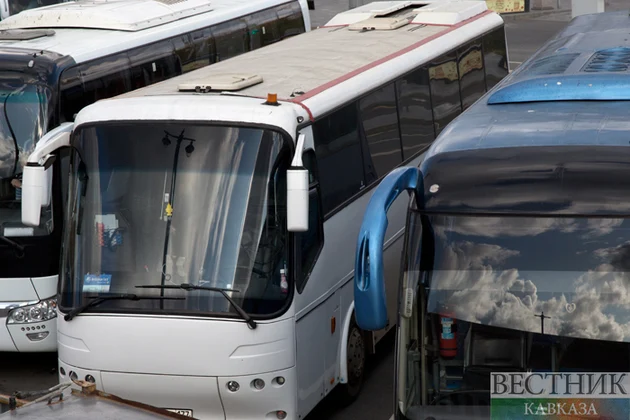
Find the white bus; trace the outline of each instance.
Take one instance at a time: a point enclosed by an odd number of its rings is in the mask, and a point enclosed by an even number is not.
[[[327,26],[159,84],[91,105],[80,111],[71,130],[53,132],[37,146],[25,171],[23,222],[38,225],[40,202],[45,195],[45,166],[58,148],[72,147],[67,223],[59,295],[59,380],[80,379],[95,382],[98,389],[202,419],[303,418],[331,391],[350,402],[361,390],[366,354],[393,324],[373,334],[359,330],[353,319],[353,256],[361,217],[373,190],[383,176],[399,165],[415,164],[443,127],[507,74],[503,20],[479,1],[400,2],[374,3],[337,15]],[[392,222],[386,242],[386,277],[397,286],[404,221],[403,217]],[[394,211],[404,216],[406,209],[401,200]]]
[[[271,43],[311,29],[306,0],[259,0],[243,2],[239,0],[189,0],[170,3],[158,0],[114,0],[109,1],[77,1],[26,11],[0,22],[0,180],[0,351],[38,352],[57,350],[55,310],[63,223],[62,204],[66,195],[61,182],[67,175],[66,159],[59,159],[50,172],[54,172],[50,203],[42,209],[41,223],[34,228],[21,225],[20,202],[22,168],[40,137],[54,127],[73,120],[74,114],[90,103],[164,80]]]

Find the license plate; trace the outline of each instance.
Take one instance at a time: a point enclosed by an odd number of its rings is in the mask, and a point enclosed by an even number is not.
[[[168,411],[181,415],[189,417],[193,417],[193,411],[188,409],[165,409]]]

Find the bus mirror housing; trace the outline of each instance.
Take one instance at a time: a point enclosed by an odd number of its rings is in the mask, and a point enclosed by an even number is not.
[[[21,201],[22,219],[22,223],[28,226],[39,226],[41,213],[41,208],[49,205],[51,200],[52,190],[53,164],[57,157],[51,153],[61,148],[69,146],[70,142],[70,134],[73,128],[73,123],[64,123],[45,135],[38,141],[35,149],[29,157],[22,174],[22,197]]]
[[[39,166],[28,166],[24,167],[22,179],[22,197],[21,201],[22,209],[22,224],[29,226],[39,226],[40,222],[41,209],[43,204],[43,199],[45,192],[46,178],[45,167]]]
[[[377,187],[370,200],[363,219],[358,238],[355,263],[354,293],[355,315],[357,324],[362,330],[373,331],[385,328],[388,320],[383,269],[383,250],[385,234],[388,227],[387,212],[392,204],[404,190],[410,193],[422,194],[422,175],[419,169],[415,167],[401,167],[390,172]]]
[[[299,134],[293,160],[290,167],[287,171],[287,228],[289,232],[303,232],[308,231],[309,219],[309,171],[303,166],[302,155],[305,139],[305,134]]]

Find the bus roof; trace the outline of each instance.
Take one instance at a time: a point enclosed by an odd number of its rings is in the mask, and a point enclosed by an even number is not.
[[[630,128],[627,113],[630,97],[630,42],[627,35],[630,28],[630,18],[627,12],[612,12],[577,17],[563,30],[447,127],[435,141],[427,156],[452,151],[505,147],[587,144],[628,145],[628,140],[621,130]]]
[[[158,0],[77,0],[23,11],[0,22],[0,49],[17,48],[48,51],[72,57],[77,63],[125,50],[190,31],[203,28],[248,14],[253,10],[259,10],[285,3],[290,0],[249,0],[245,2],[241,0],[184,0],[180,1]],[[308,14],[305,0],[299,0],[302,5],[303,13]]]
[[[475,212],[519,212],[530,213],[535,209],[541,212],[562,214],[627,213],[626,200],[618,198],[630,179],[630,150],[620,153],[618,147],[629,147],[630,122],[628,116],[630,93],[630,44],[627,33],[630,28],[630,18],[627,11],[587,15],[576,18],[529,59],[447,126],[429,149],[421,166],[424,175],[425,208],[440,211]],[[611,202],[604,205],[602,195],[606,195]],[[600,193],[593,194],[593,187]]]
[[[180,76],[92,105],[98,107],[117,106],[112,102],[130,98],[177,95],[199,95],[218,96],[218,93],[201,93],[181,91],[180,86],[210,86],[230,78],[248,77],[248,73],[262,77],[262,82],[239,90],[230,94],[265,99],[269,93],[276,93],[278,100],[292,102],[306,109],[311,120],[382,84],[384,80],[392,80],[445,53],[503,24],[501,17],[487,9],[485,2],[436,0],[430,2],[426,1],[377,2],[337,15],[330,23],[334,23],[280,42]],[[364,27],[373,27],[377,30],[360,30]],[[378,29],[400,25],[404,25],[393,29]],[[392,5],[400,10],[391,12]],[[365,20],[365,15],[373,17]]]

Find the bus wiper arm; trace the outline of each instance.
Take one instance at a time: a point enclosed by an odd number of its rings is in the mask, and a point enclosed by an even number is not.
[[[5,243],[12,247],[18,254],[23,256],[25,248],[20,244],[4,236],[0,236],[0,241]]]
[[[250,329],[256,329],[257,325],[256,323],[247,312],[242,309],[226,292],[240,292],[239,290],[196,285],[185,283],[178,285],[146,285],[134,286],[138,288],[149,288],[172,289],[181,289],[189,291],[194,290],[207,290],[221,293],[229,302],[240,316],[246,321]]]
[[[97,297],[93,300],[83,305],[72,310],[64,316],[64,321],[70,321],[79,314],[90,308],[98,305],[106,301],[113,300],[131,300],[135,301],[142,300],[184,300],[185,298],[170,297],[154,296],[138,296],[134,294],[121,294],[117,295]]]

